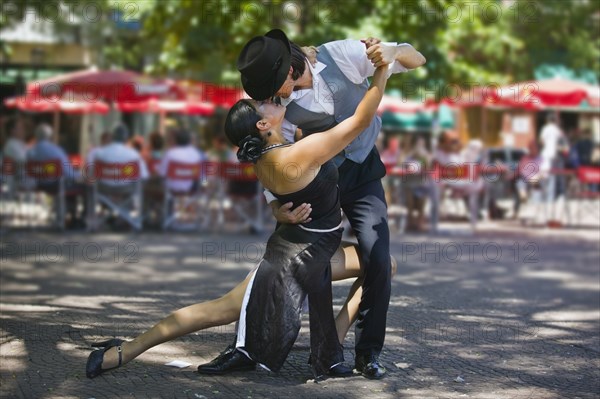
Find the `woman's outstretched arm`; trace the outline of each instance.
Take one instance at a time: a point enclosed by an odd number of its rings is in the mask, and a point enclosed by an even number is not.
[[[387,80],[387,65],[377,68],[373,76],[371,84],[365,95],[359,104],[354,114],[331,129],[321,133],[315,133],[294,144],[289,151],[290,160],[308,166],[321,165],[331,159],[341,151],[361,133],[365,129],[369,126],[376,113],[384,92]]]

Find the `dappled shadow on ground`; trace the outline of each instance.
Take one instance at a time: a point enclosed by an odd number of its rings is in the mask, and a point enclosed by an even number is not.
[[[400,257],[400,276],[396,277],[401,293],[389,314],[398,314],[398,346],[393,348],[404,359],[398,370],[424,391],[443,384],[450,391],[470,395],[497,392],[491,397],[514,397],[516,390],[524,397],[593,397],[600,387],[598,365],[600,316],[599,243],[594,239],[585,241],[578,238],[487,233],[471,237],[410,237],[395,245],[393,252]],[[453,382],[459,375],[465,382]]]
[[[386,342],[382,358],[389,369],[389,377],[382,381],[369,381],[359,376],[313,384],[307,364],[309,340],[306,316],[299,338],[282,371],[276,375],[261,370],[224,377],[200,377],[195,371],[196,365],[209,360],[233,340],[235,325],[217,327],[158,346],[124,367],[92,380],[85,379],[84,369],[90,342],[115,337],[129,338],[152,326],[155,322],[177,308],[222,295],[241,281],[263,252],[265,237],[235,236],[196,236],[187,234],[101,235],[65,235],[17,233],[2,237],[0,376],[2,396],[15,397],[154,397],[295,397],[301,396],[361,398],[370,395],[379,398],[414,397],[498,397],[525,398],[592,397],[600,390],[598,377],[599,329],[599,241],[532,234],[526,235],[481,233],[477,236],[405,236],[393,239],[392,252],[399,262],[399,270],[393,281]],[[339,309],[350,285],[348,281],[334,284],[334,306]],[[181,370],[162,365],[177,358],[193,364]],[[346,360],[353,365],[353,333],[346,340]]]

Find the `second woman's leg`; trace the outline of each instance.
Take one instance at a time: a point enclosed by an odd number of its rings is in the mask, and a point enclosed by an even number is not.
[[[332,280],[335,281],[350,278],[357,278],[351,287],[347,298],[336,318],[336,327],[339,341],[342,345],[349,329],[356,319],[362,294],[362,272],[357,248],[355,244],[342,243],[342,247],[338,249],[332,258],[331,264],[332,266]],[[391,256],[391,273],[392,277],[396,273],[397,267],[397,261]]]

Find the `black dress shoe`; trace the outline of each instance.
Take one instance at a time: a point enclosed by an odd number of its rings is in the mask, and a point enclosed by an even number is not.
[[[256,362],[252,361],[243,353],[235,349],[235,347],[230,346],[217,357],[208,363],[198,366],[198,371],[200,374],[221,375],[236,371],[250,371],[256,369]]]
[[[330,368],[326,375],[329,377],[338,378],[352,376],[353,374],[353,370],[349,367],[342,363],[340,363]]]
[[[326,374],[327,377],[335,378],[339,378],[351,376],[354,374],[352,369],[343,363],[340,363],[330,368]],[[308,358],[308,365],[312,365],[312,354],[310,354]],[[324,376],[315,377],[317,380],[321,380],[325,378]]]
[[[382,365],[377,355],[372,354],[364,355],[358,355],[357,353],[355,361],[355,369],[361,373],[365,377],[369,379],[379,379],[383,378],[386,372],[386,368]]]

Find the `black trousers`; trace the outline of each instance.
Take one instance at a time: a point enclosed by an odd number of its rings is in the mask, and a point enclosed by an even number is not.
[[[357,355],[379,354],[383,348],[391,288],[390,237],[387,216],[387,205],[381,179],[385,174],[385,169],[376,150],[374,150],[361,165],[347,160],[339,167],[340,179],[341,201],[342,208],[352,227],[358,240],[359,254],[363,268],[364,275],[363,290],[355,331],[356,336],[355,351]]]

